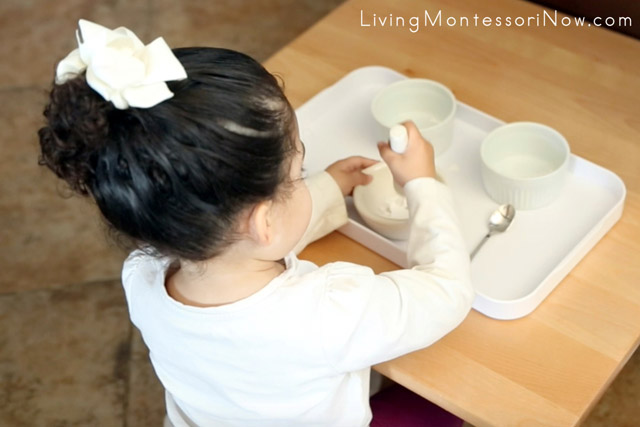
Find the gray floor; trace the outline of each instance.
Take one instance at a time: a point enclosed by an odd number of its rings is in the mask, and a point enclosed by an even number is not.
[[[137,2],[76,0],[8,0],[0,3],[0,127],[0,384],[0,426],[158,426],[163,418],[163,393],[148,362],[147,352],[136,330],[130,325],[119,281],[121,263],[125,255],[108,243],[94,209],[89,203],[74,197],[47,171],[37,166],[38,150],[36,132],[42,122],[41,114],[55,62],[75,47],[73,33],[78,18],[82,17],[112,28],[122,25],[134,30],[145,43],[162,34],[170,46],[213,45],[239,49],[263,61],[343,1],[275,0],[238,1],[150,0]],[[640,419],[640,358],[635,355],[585,423],[590,426],[632,426]]]

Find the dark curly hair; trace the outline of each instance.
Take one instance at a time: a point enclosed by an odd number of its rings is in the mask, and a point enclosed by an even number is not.
[[[213,48],[182,48],[173,50],[187,72],[188,79],[167,83],[174,97],[151,108],[119,110],[89,87],[83,74],[53,87],[44,114],[48,123],[39,130],[41,153],[39,164],[47,166],[77,193],[93,197],[108,224],[131,239],[137,246],[157,255],[172,256],[195,261],[207,259],[220,253],[234,238],[235,221],[241,210],[255,203],[279,196],[287,180],[291,156],[295,149],[295,120],[293,111],[276,79],[252,58],[235,51]]]

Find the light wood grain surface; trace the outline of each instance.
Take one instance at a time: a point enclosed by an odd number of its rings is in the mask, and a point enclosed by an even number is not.
[[[518,0],[466,1],[418,1],[350,0],[267,61],[267,69],[283,76],[288,96],[295,108],[354,69],[371,64],[391,67],[407,75],[434,79],[450,87],[458,99],[505,121],[529,120],[549,124],[566,136],[574,153],[613,171],[623,179],[628,191],[623,217],[533,313],[521,319],[509,321],[493,320],[473,310],[459,328],[431,347],[377,366],[377,370],[475,425],[577,425],[585,417],[640,342],[640,41],[601,28],[537,26],[482,27],[482,17],[542,17],[542,7]],[[340,259],[368,265],[379,272],[396,268],[394,264],[336,232],[306,248],[301,257],[322,264]],[[407,27],[362,27],[361,22],[372,24],[372,16],[423,16],[426,9],[432,17],[442,10],[443,26],[424,26],[414,33]],[[445,17],[469,17],[471,26],[446,26]],[[473,26],[473,15],[478,14],[480,25]]]

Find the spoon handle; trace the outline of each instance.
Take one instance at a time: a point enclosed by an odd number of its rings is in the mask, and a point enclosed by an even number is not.
[[[479,243],[476,247],[472,252],[470,256],[470,259],[473,260],[473,259],[479,250],[491,236],[491,234],[489,231]]]

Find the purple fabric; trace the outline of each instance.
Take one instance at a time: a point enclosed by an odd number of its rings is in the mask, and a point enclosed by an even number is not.
[[[459,427],[463,426],[463,420],[405,388],[399,385],[393,385],[383,390],[371,397],[370,401],[373,417],[370,427]]]

